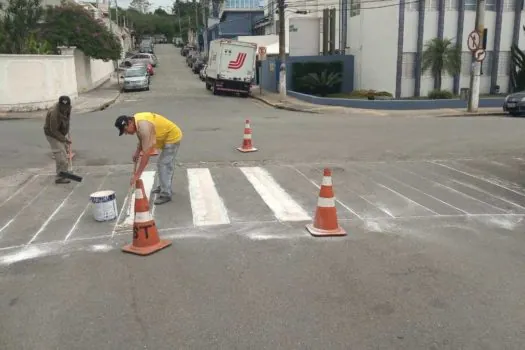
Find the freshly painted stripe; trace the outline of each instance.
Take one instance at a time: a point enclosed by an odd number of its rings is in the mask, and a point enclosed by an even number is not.
[[[146,195],[149,196],[152,190],[154,182],[155,176],[156,171],[146,171],[142,173],[141,178],[142,179]],[[135,193],[128,199],[132,202],[131,206],[130,215],[126,218],[122,225],[132,225],[134,220],[135,214],[134,206],[135,198],[136,194]],[[127,208],[123,208],[123,210],[127,210]],[[129,206],[129,201],[128,204]]]
[[[332,198],[327,198],[319,197],[318,200],[318,207],[328,208],[335,207],[335,200],[332,196]]]
[[[301,206],[281,187],[265,169],[258,167],[241,167],[240,169],[261,197],[272,211],[277,219],[281,221],[304,221],[312,219]]]
[[[142,223],[152,221],[152,217],[149,211],[147,212],[136,212],[135,215],[135,219],[134,217],[135,222]]]
[[[326,186],[332,186],[332,178],[330,177],[323,177],[321,185]]]
[[[228,213],[223,201],[218,192],[210,172],[208,168],[192,168],[187,170],[189,190],[194,226],[202,226],[228,224],[230,223]]]

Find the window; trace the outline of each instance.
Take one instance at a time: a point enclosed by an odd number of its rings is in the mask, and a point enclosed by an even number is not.
[[[486,9],[488,11],[496,11],[496,0],[486,0],[485,10]]]
[[[506,12],[513,12],[516,6],[516,0],[503,0],[503,11]]]
[[[425,11],[437,11],[438,7],[438,0],[427,0],[425,5],[426,5]]]
[[[458,9],[458,0],[444,0],[444,9],[447,11],[457,11]]]
[[[465,0],[464,5],[464,9],[467,11],[475,11],[477,6],[477,0]]]
[[[405,7],[406,11],[418,11],[419,9],[419,1],[417,0],[409,0],[405,1]]]
[[[500,53],[498,65],[498,76],[508,76],[510,71],[510,62],[511,58],[510,51],[501,51]]]
[[[406,52],[408,53],[403,53],[402,60],[402,77],[405,78],[413,79],[414,78],[415,68],[415,60],[416,54],[413,52]]]
[[[361,0],[351,0],[350,17],[352,17],[360,15]]]

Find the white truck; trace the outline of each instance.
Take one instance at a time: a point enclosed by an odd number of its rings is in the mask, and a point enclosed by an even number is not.
[[[249,95],[250,89],[255,77],[257,43],[244,42],[228,39],[217,39],[211,41],[206,72],[206,78],[205,82],[207,90],[212,90],[215,95],[221,92],[235,92],[240,94],[245,97]]]

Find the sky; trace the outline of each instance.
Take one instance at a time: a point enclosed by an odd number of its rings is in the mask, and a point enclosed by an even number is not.
[[[151,9],[152,11],[159,7],[159,6],[171,9],[173,4],[174,0],[150,0],[151,4]],[[131,1],[132,0],[117,0],[118,2],[118,6],[124,8],[128,8]],[[113,1],[112,4],[114,4]]]

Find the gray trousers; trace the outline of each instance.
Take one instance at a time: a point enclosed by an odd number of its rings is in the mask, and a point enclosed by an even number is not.
[[[45,135],[50,145],[53,154],[55,159],[56,167],[56,177],[59,178],[61,177],[58,175],[61,171],[68,172],[68,160],[67,147],[66,143],[61,142],[55,138]]]
[[[174,144],[166,144],[160,153],[159,158],[157,164],[157,174],[158,184],[157,188],[160,188],[160,196],[165,197],[172,198],[172,182],[173,176],[176,157],[180,144],[179,142]]]

